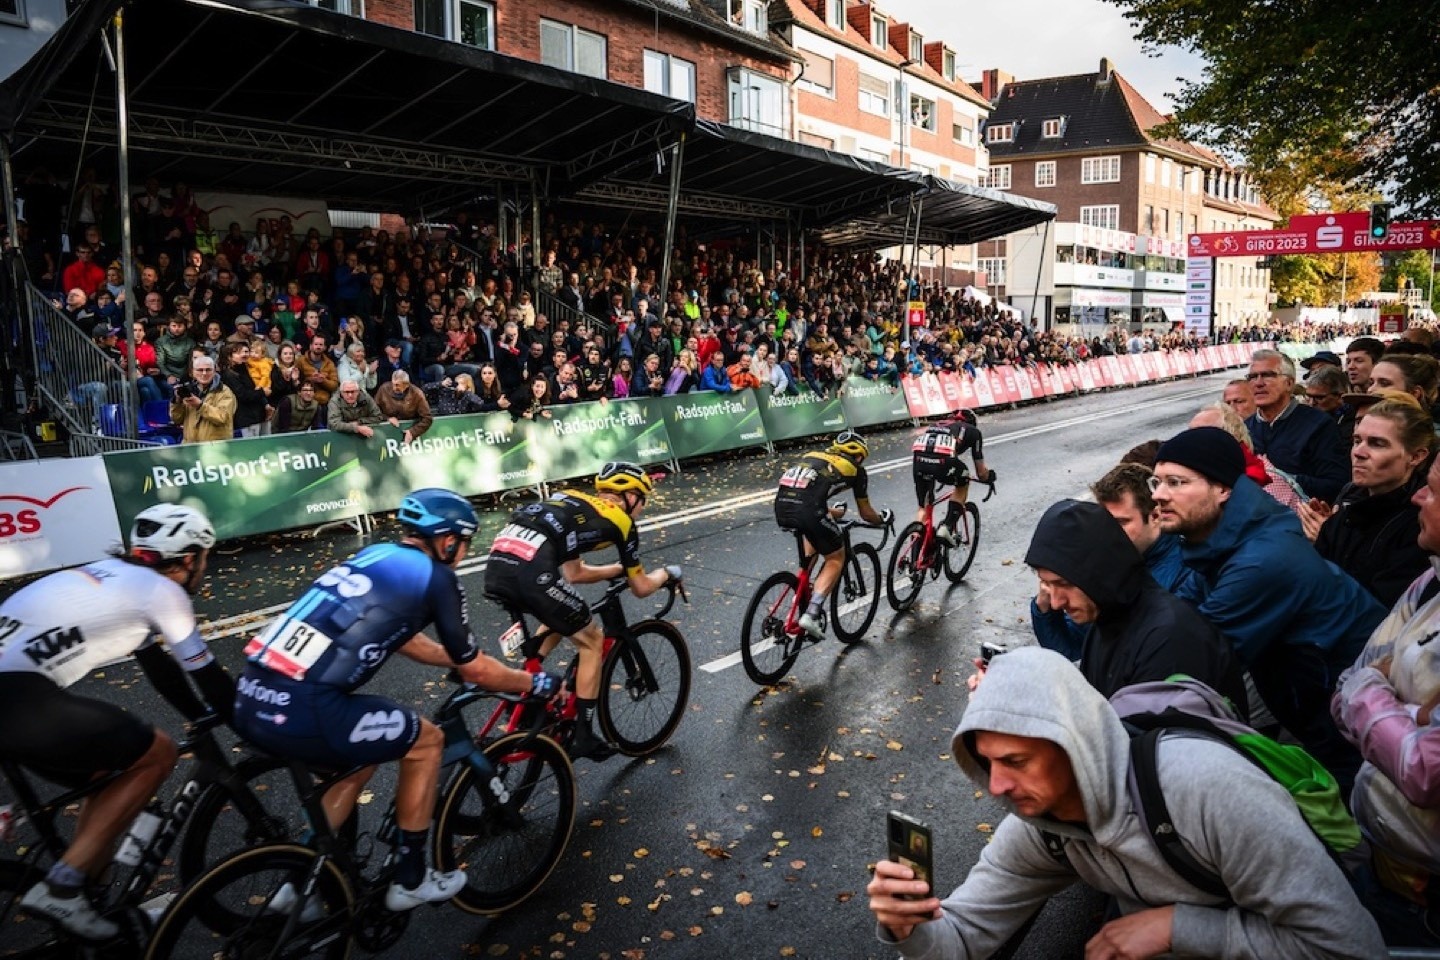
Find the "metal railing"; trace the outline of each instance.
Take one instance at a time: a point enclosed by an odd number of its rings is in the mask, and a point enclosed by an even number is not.
[[[97,347],[92,338],[36,288],[27,284],[28,321],[35,349],[37,389],[49,408],[62,420],[71,436],[70,449],[72,455],[87,455],[117,448],[105,440],[128,441],[125,450],[141,444],[138,440],[138,403],[135,389],[123,368]]]
[[[538,289],[533,290],[535,309],[549,318],[553,329],[557,320],[564,318],[569,321],[572,331],[586,327],[604,332],[607,345],[613,347],[617,335],[615,325],[605,320],[573,307],[554,296]]]
[[[104,453],[143,449],[163,445],[156,441],[137,439],[86,432],[86,433],[70,433],[68,453],[73,457],[80,457]]]

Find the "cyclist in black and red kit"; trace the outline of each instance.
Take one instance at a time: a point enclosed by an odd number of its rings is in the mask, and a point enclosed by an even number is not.
[[[775,514],[778,525],[783,529],[802,533],[809,547],[826,558],[815,580],[809,606],[798,624],[816,639],[822,638],[821,613],[824,602],[839,576],[844,560],[844,538],[836,521],[844,509],[830,506],[830,497],[849,489],[853,492],[860,515],[868,523],[885,526],[891,519],[891,512],[877,513],[868,501],[868,476],[862,464],[868,455],[868,445],[858,433],[848,430],[840,433],[826,451],[811,451],[781,476],[775,500]]]
[[[993,483],[996,475],[984,462],[981,434],[973,411],[963,408],[954,418],[937,422],[929,426],[917,436],[912,447],[913,458],[912,471],[919,508],[916,521],[924,523],[925,507],[933,505],[939,486],[952,484],[956,490],[948,502],[946,518],[936,529],[935,536],[953,546],[955,542],[955,529],[968,495],[969,474],[962,457],[967,452],[971,453],[975,467],[975,475],[984,482]]]

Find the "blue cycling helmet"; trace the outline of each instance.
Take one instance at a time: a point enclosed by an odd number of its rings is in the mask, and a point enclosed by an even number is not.
[[[406,496],[397,513],[397,520],[412,533],[428,537],[454,533],[463,538],[471,538],[478,528],[478,518],[468,500],[456,492],[442,488],[424,488],[413,492]]]

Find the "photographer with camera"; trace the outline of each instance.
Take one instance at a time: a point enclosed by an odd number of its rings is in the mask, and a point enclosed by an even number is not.
[[[193,443],[232,439],[234,432],[234,419],[237,403],[235,395],[220,381],[214,359],[207,356],[196,356],[191,365],[191,378],[175,385],[173,398],[170,405],[171,421],[182,428],[182,443]]]

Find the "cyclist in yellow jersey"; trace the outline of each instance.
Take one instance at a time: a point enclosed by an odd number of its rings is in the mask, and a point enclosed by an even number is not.
[[[775,502],[776,521],[781,528],[801,533],[806,538],[807,550],[821,553],[825,558],[812,590],[811,602],[799,621],[800,626],[817,639],[822,638],[821,613],[825,600],[838,578],[844,561],[844,537],[836,521],[844,512],[843,508],[829,506],[830,497],[847,489],[853,491],[859,513],[868,524],[888,524],[891,511],[875,512],[868,499],[868,476],[862,465],[868,454],[868,445],[857,432],[845,431],[824,451],[810,451],[781,476]]]
[[[533,616],[554,632],[541,651],[547,654],[562,637],[570,636],[579,650],[575,681],[578,712],[577,730],[571,745],[571,757],[601,760],[613,754],[614,748],[594,734],[592,720],[599,689],[604,634],[585,600],[570,585],[594,583],[625,575],[633,596],[646,598],[670,581],[680,581],[683,572],[677,564],[647,572],[640,561],[636,521],[654,487],[648,473],[633,463],[611,462],[597,475],[594,494],[571,489],[516,510],[494,541],[486,568],[485,594],[497,602]],[[619,563],[592,566],[580,560],[582,554],[613,546],[619,551]]]

